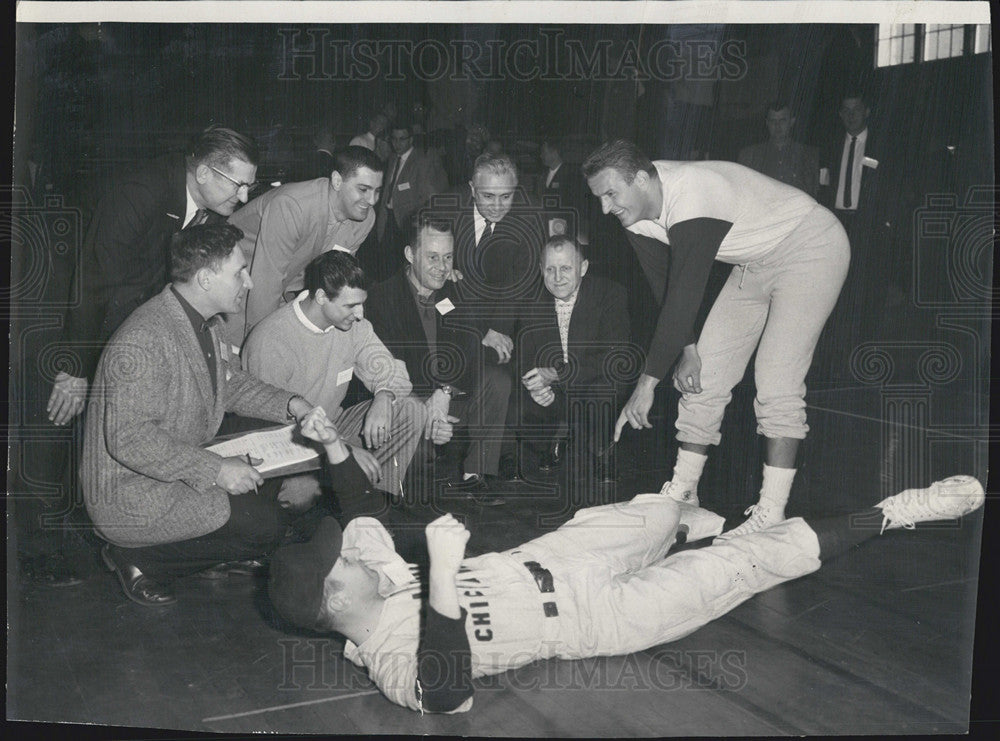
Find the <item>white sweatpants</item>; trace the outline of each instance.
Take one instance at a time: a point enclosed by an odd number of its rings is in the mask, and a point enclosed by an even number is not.
[[[838,219],[826,209],[817,205],[794,231],[760,261],[735,266],[711,310],[696,346],[702,363],[700,394],[682,394],[676,423],[678,441],[707,445],[718,445],[724,411],[732,397],[732,390],[742,378],[751,356],[756,348],[755,377],[757,392],[755,407],[759,433],[770,438],[805,438],[808,431],[805,408],[806,377],[819,336],[836,303],[848,269],[850,254],[848,239]]]
[[[677,502],[658,494],[641,494],[629,502],[584,509],[561,527],[508,553],[520,560],[535,560],[552,572],[556,588],[551,596],[559,607],[558,627],[550,636],[547,655],[570,659],[630,653],[683,637],[729,611],[753,595],[788,580],[811,573],[819,568],[819,545],[814,531],[799,518],[785,521],[770,528],[663,558],[673,541],[678,521]]]

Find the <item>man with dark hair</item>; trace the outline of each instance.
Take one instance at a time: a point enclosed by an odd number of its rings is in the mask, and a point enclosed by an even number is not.
[[[365,289],[364,275],[355,258],[341,251],[331,251],[318,256],[305,268],[305,289],[290,303],[265,318],[249,335],[243,353],[243,368],[263,380],[305,396],[324,409],[343,438],[354,447],[356,457],[370,480],[395,496],[402,494],[402,482],[425,427],[427,413],[422,403],[410,396],[412,388],[404,363],[394,358],[364,317]],[[309,475],[286,481],[282,498],[294,506],[303,507],[320,494],[319,480]],[[344,409],[340,406],[355,373],[375,398]],[[362,438],[371,452],[362,447]]]
[[[728,534],[739,535],[782,520],[795,474],[799,444],[806,435],[805,380],[819,336],[836,302],[851,258],[847,237],[836,218],[804,192],[731,162],[650,161],[631,141],[619,140],[602,144],[586,160],[582,169],[605,214],[612,213],[620,220],[662,308],[647,357],[645,371],[617,419],[615,440],[626,423],[634,429],[648,428],[655,387],[672,368],[675,385],[682,393],[676,424],[681,445],[672,479],[664,484],[663,493],[685,501],[697,501],[697,487],[710,445],[718,445],[724,411],[754,351],[758,432],[767,438],[760,501],[746,510],[750,518]],[[713,305],[699,337],[694,335],[695,322],[714,260],[736,265]]]
[[[172,283],[134,312],[110,339],[98,365],[87,417],[81,478],[87,509],[99,534],[108,542],[102,547],[103,562],[116,573],[128,598],[142,605],[157,606],[175,602],[170,584],[174,579],[228,562],[262,557],[278,544],[286,524],[275,499],[253,493],[262,478],[249,462],[239,458],[223,458],[200,447],[214,437],[226,412],[281,422],[301,417],[313,407],[301,397],[264,383],[240,369],[218,337],[214,317],[239,310],[252,283],[242,253],[236,246],[242,232],[229,224],[192,226],[172,239],[170,266]]]
[[[891,139],[879,135],[869,124],[870,100],[863,91],[851,89],[844,93],[838,113],[845,132],[830,142],[825,154],[824,201],[845,227],[852,244],[852,264],[845,287],[845,299],[837,313],[840,334],[845,335],[848,353],[856,343],[871,338],[871,323],[856,321],[859,314],[868,317],[880,316],[888,301],[898,305],[903,299],[902,287],[906,274],[906,251],[897,245],[898,214],[907,213],[908,186],[899,180],[898,170],[890,151]]]
[[[792,140],[792,131],[796,121],[790,106],[782,101],[773,101],[767,109],[766,123],[769,136],[768,141],[747,146],[740,151],[737,162],[775,179],[798,188],[816,198],[819,186],[819,155],[817,149]]]
[[[625,288],[601,276],[588,274],[589,263],[578,244],[567,236],[550,237],[543,249],[539,267],[547,293],[524,311],[516,343],[517,366],[522,388],[519,401],[519,431],[540,458],[540,469],[543,473],[558,465],[559,430],[566,429],[576,455],[577,472],[590,482],[592,472],[604,483],[611,483],[615,477],[605,453],[609,448],[613,412],[621,402],[626,378],[618,377],[617,366],[629,364],[629,320]],[[620,363],[613,362],[613,354],[620,354]],[[602,463],[600,470],[594,470],[594,463]]]
[[[447,189],[447,179],[437,154],[414,147],[412,126],[399,124],[392,127],[390,137],[393,153],[386,165],[387,182],[380,200],[376,222],[378,242],[378,260],[371,261],[374,272],[370,269],[366,272],[373,281],[384,280],[401,266],[404,233],[409,229],[409,222],[419,208],[425,205],[432,196]]]
[[[396,357],[405,363],[416,395],[427,400],[429,435],[437,447],[435,476],[450,486],[462,486],[483,505],[503,504],[502,499],[485,490],[485,476],[497,474],[503,428],[511,387],[510,373],[498,366],[484,363],[475,320],[452,281],[447,280],[453,269],[454,239],[451,222],[426,209],[413,216],[404,250],[406,266],[387,280],[372,287],[366,304],[368,317],[377,334]],[[453,420],[460,423],[453,430]]]
[[[383,163],[374,153],[364,147],[352,146],[337,151],[334,156],[334,170],[328,177],[280,186],[260,196],[231,217],[230,222],[241,229],[245,235],[240,245],[249,262],[254,288],[249,295],[244,313],[229,317],[225,334],[232,345],[240,348],[246,335],[262,319],[280,306],[301,289],[303,270],[318,255],[334,249],[354,255],[371,230],[375,220],[375,205],[382,187]]]
[[[272,603],[283,620],[299,628],[342,634],[345,657],[365,670],[389,701],[422,712],[465,712],[473,706],[473,679],[502,673],[544,658],[574,659],[629,654],[683,638],[767,589],[817,571],[823,563],[890,529],[913,528],[916,523],[957,519],[981,508],[985,498],[982,486],[971,476],[954,476],[922,489],[905,490],[862,512],[827,518],[791,518],[757,531],[668,555],[682,523],[690,526],[692,541],[717,533],[718,525],[699,527],[698,520],[711,520],[714,515],[656,494],[639,494],[630,501],[583,509],[558,529],[507,551],[464,558],[470,532],[449,513],[426,526],[427,587],[397,550],[394,533],[373,517],[359,516],[341,528],[333,518],[323,519],[309,542],[280,547],[271,558],[268,591]],[[331,428],[315,411],[303,421],[302,434],[323,444],[341,488],[349,488],[355,465]]]
[[[859,90],[849,90],[842,96],[839,115],[844,128],[844,136],[836,138],[836,144],[829,147],[825,157],[825,191],[828,205],[848,229],[858,216],[869,216],[878,208],[880,171],[882,156],[878,141],[870,130],[868,121],[871,111],[867,96]]]

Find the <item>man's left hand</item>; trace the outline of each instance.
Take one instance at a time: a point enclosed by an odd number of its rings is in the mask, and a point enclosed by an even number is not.
[[[448,279],[453,282],[457,282],[462,281],[464,277],[461,271],[456,268],[453,268],[448,275]]]
[[[375,396],[368,410],[363,427],[362,434],[366,442],[366,446],[371,449],[376,449],[388,442],[390,435],[389,431],[392,423],[392,398],[388,392],[380,391]]]

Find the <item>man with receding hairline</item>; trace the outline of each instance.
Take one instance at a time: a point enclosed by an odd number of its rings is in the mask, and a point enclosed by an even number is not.
[[[534,440],[526,443],[540,455],[540,469],[544,473],[560,464],[553,445],[559,443],[555,433],[562,427],[566,428],[577,459],[577,474],[583,474],[589,482],[589,473],[595,473],[602,483],[611,483],[615,476],[608,458],[599,458],[609,447],[613,416],[626,379],[619,376],[609,358],[612,352],[629,353],[629,320],[625,289],[610,279],[588,273],[589,263],[578,243],[564,235],[549,238],[543,248],[539,267],[547,293],[525,311],[517,335],[517,364],[521,389],[519,409],[521,434],[532,431]]]
[[[497,363],[504,364],[510,362],[513,345],[511,334],[517,321],[518,304],[539,296],[540,288],[536,264],[545,233],[541,211],[533,206],[518,184],[517,168],[508,155],[481,154],[476,160],[468,191],[459,199],[451,200],[446,197],[432,200],[435,210],[453,220],[455,237],[455,267],[462,277],[457,286],[462,298],[479,306],[482,345],[495,351]]]
[[[481,504],[498,505],[503,501],[482,490],[483,477],[497,474],[501,441],[511,386],[510,376],[503,367],[480,362],[483,351],[473,317],[449,277],[453,269],[454,237],[450,219],[436,219],[432,211],[424,210],[413,217],[403,252],[407,265],[393,276],[371,288],[366,306],[367,315],[381,340],[406,365],[416,395],[427,400],[429,427],[425,436],[436,444],[435,476],[448,486],[464,486]]]
[[[51,357],[56,359],[55,377],[43,412],[54,425],[65,426],[84,410],[89,386],[105,342],[136,308],[159,292],[166,283],[170,238],[181,229],[197,224],[221,221],[248,198],[256,178],[258,147],[250,137],[222,126],[211,126],[194,136],[183,153],[168,154],[115,174],[98,203],[86,233],[73,282],[80,289],[75,304],[67,310],[61,338]],[[76,583],[73,566],[62,556],[63,527],[40,527],[41,517],[62,516],[76,508],[68,499],[78,486],[64,454],[32,462],[33,457],[46,455],[47,446],[26,446],[26,470],[39,466],[53,471],[59,481],[60,496],[23,497],[14,520],[22,528],[17,544],[37,582],[56,586]]]
[[[253,140],[231,129],[211,126],[192,139],[185,155],[167,155],[117,179],[99,203],[85,240],[77,280],[83,292],[78,305],[68,311],[62,340],[80,360],[79,373],[59,372],[49,403],[50,419],[57,425],[65,424],[84,408],[87,378],[92,377],[102,346],[134,309],[161,290],[167,281],[166,270],[171,236],[183,228],[229,216],[241,202],[246,203],[255,180],[259,152]]]

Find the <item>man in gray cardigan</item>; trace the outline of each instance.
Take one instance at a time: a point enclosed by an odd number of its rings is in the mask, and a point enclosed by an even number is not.
[[[285,517],[275,500],[254,492],[262,477],[245,459],[220,457],[199,447],[216,435],[225,411],[280,422],[303,416],[312,406],[303,398],[262,382],[243,371],[220,340],[213,318],[240,310],[251,283],[243,253],[236,246],[243,233],[233,225],[221,224],[192,227],[177,234],[170,244],[170,276],[173,282],[135,311],[109,340],[98,365],[87,418],[81,476],[87,509],[100,535],[108,541],[101,550],[104,563],[118,576],[127,597],[143,605],[158,606],[176,601],[169,584],[173,579],[230,561],[261,557],[277,545],[285,530]]]

